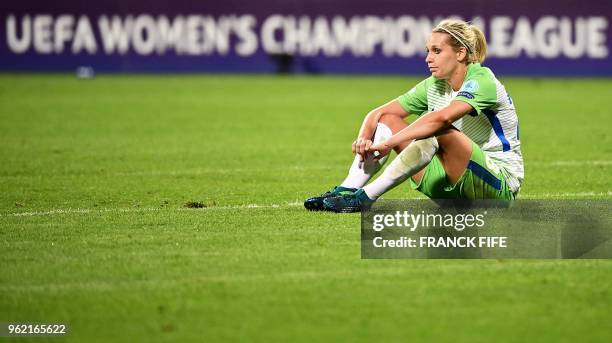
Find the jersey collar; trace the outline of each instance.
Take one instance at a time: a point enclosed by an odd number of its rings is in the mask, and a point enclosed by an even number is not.
[[[471,63],[469,64],[468,64],[466,76],[464,82],[470,78],[475,71],[482,67],[480,63]]]

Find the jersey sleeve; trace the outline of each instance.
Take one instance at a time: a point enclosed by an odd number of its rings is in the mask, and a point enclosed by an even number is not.
[[[427,103],[427,94],[428,80],[430,79],[425,79],[411,89],[406,93],[398,97],[397,100],[404,110],[411,114],[420,115],[428,110]]]
[[[497,94],[495,82],[492,76],[483,73],[479,75],[474,75],[465,81],[454,100],[464,101],[473,107],[477,114],[481,114],[481,111],[492,107],[497,103]]]

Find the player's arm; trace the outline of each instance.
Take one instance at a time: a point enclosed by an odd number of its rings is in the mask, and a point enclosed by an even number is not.
[[[452,101],[450,105],[440,110],[431,112],[421,116],[409,126],[400,131],[384,142],[372,145],[368,151],[378,151],[383,156],[400,143],[414,140],[427,138],[433,136],[440,131],[451,126],[451,124],[473,110],[471,105],[463,101]]]
[[[410,114],[401,106],[397,100],[393,100],[370,111],[365,117],[356,140],[352,146],[353,153],[362,155],[362,158],[372,144],[372,139],[378,123],[383,115],[395,115],[401,118],[407,117]]]

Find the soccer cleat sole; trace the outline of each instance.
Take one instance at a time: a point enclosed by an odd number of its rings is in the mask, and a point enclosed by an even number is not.
[[[338,210],[334,210],[334,212],[339,213],[352,213],[361,212],[361,208],[353,207],[346,207]]]
[[[339,208],[329,207],[325,207],[326,210],[331,211],[337,213],[349,213],[362,212],[361,207],[352,207],[348,206],[346,207]]]
[[[324,211],[325,209],[324,205],[323,205],[322,201],[318,202],[314,201],[311,202],[307,201],[305,203],[304,201],[304,206],[307,210],[312,211]]]

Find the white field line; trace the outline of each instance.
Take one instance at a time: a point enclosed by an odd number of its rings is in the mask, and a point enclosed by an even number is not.
[[[214,206],[206,207],[198,209],[184,208],[178,208],[177,211],[182,211],[205,210],[222,210],[245,209],[266,209],[287,208],[294,207],[304,205],[300,202],[294,202],[282,204],[252,204],[236,205],[218,206]]]
[[[612,191],[605,192],[570,192],[554,193],[532,194],[521,194],[520,192],[517,199],[540,199],[561,198],[584,197],[595,197],[608,196],[612,196]]]
[[[109,208],[101,209],[95,209],[69,208],[67,209],[56,209],[45,211],[26,212],[6,213],[1,215],[4,216],[22,217],[35,216],[47,216],[63,214],[79,214],[102,213],[114,212],[119,213],[134,212],[138,212],[157,211],[162,209],[160,208],[129,208],[107,209]]]
[[[560,161],[540,162],[539,161],[525,162],[525,166],[553,166],[551,167],[558,166],[608,166],[612,165],[612,160],[569,160],[565,161],[561,160]]]
[[[0,216],[9,217],[49,216],[67,214],[80,214],[103,213],[126,213],[149,212],[160,211],[168,209],[172,210],[173,208],[165,208],[159,207],[161,208],[120,208],[114,209],[110,208],[98,209],[86,209],[80,208],[56,209],[45,211],[23,212],[8,213],[0,214]],[[185,208],[174,208],[174,210],[179,211],[223,210],[246,209],[276,209],[302,206],[302,202],[291,202],[293,203],[277,204],[249,204],[239,205],[213,206],[195,209]]]
[[[278,167],[270,168],[207,168],[187,170],[148,171],[119,172],[111,174],[118,176],[168,176],[191,175],[211,174],[245,173],[279,171],[321,171],[348,170],[348,166],[343,166],[338,165],[334,166],[287,166],[279,169]],[[538,161],[524,163],[527,167],[532,166],[554,167],[565,166],[612,166],[612,160],[569,160],[565,161],[538,162]]]
[[[303,206],[300,201],[281,204],[249,204],[237,205],[215,206],[206,207],[197,209],[183,208],[120,208],[114,209],[110,208],[100,209],[84,209],[80,208],[72,209],[56,209],[45,211],[24,212],[2,213],[0,217],[21,217],[48,216],[68,214],[116,213],[127,213],[150,212],[155,212],[164,210],[187,211],[235,210],[238,209],[283,209]],[[553,193],[531,194],[519,194],[518,199],[546,199],[596,197],[607,197],[612,196],[612,190],[605,192],[573,192]],[[405,199],[407,200],[417,200],[416,199]]]
[[[24,175],[8,175],[0,176],[0,178],[22,178],[26,177],[33,178],[52,177],[81,176],[97,176],[101,177],[116,176],[189,176],[198,175],[221,174],[232,174],[236,173],[247,174],[251,173],[276,172],[276,173],[286,171],[292,172],[299,171],[307,172],[308,171],[324,171],[343,170],[348,171],[349,165],[345,166],[286,166],[281,169],[276,167],[264,168],[200,168],[176,170],[151,170],[129,171],[120,171],[114,172],[110,171],[106,173],[93,171],[89,172],[73,172],[69,171],[63,172],[55,172],[48,174]]]
[[[12,175],[0,176],[0,178],[23,178],[21,177],[39,178],[43,176],[52,177],[79,176],[83,176],[98,175],[102,177],[115,176],[135,177],[144,176],[186,176],[214,174],[255,173],[276,172],[280,171],[293,172],[300,171],[304,172],[311,171],[347,171],[349,166],[348,163],[346,166],[342,165],[324,166],[286,166],[280,169],[278,167],[264,168],[204,168],[176,170],[149,170],[102,173],[98,174],[94,172],[76,173],[67,172],[63,173],[39,175]],[[534,166],[537,167],[568,167],[591,166],[612,166],[612,160],[561,160],[559,161],[544,162],[534,161],[525,163],[526,167]]]
[[[343,169],[348,170],[348,166],[287,166],[282,168],[275,167],[265,168],[203,168],[179,170],[161,170],[120,172],[112,173],[109,175],[122,176],[170,176],[191,175],[214,174],[245,173],[245,174],[258,172],[285,171],[319,171]]]

